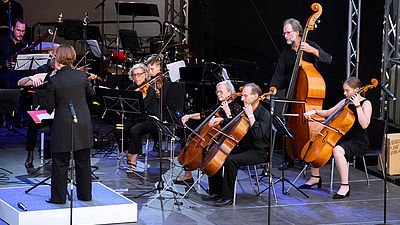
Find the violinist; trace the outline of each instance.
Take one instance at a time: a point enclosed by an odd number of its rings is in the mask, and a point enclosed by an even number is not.
[[[55,59],[55,54],[59,46],[60,45],[56,43],[52,45],[49,52],[49,58],[50,58],[47,63],[38,67],[36,72],[39,73],[48,73],[53,71],[54,69],[54,62],[53,64],[51,63],[53,59],[54,57]]]
[[[12,33],[12,38],[9,42],[0,43],[0,66],[3,67],[0,78],[0,88],[14,88],[17,82],[23,75],[17,72],[11,72],[11,78],[8,72],[4,72],[4,70],[12,70],[15,66],[15,62],[9,61],[15,54],[24,48],[29,46],[30,43],[24,39],[25,31],[26,27],[26,23],[23,19],[17,18],[13,21],[11,29]]]
[[[162,65],[163,57],[162,55],[156,59],[157,55],[151,55],[145,62],[145,63],[149,70],[150,74],[152,78],[161,73],[163,67]]]
[[[202,119],[203,120],[206,118],[221,104],[223,110],[219,113],[221,117],[215,117],[209,121],[209,127],[214,126],[220,123],[227,124],[231,118],[235,117],[241,110],[241,106],[235,101],[230,100],[227,102],[226,100],[232,95],[236,93],[235,89],[230,81],[221,81],[216,86],[216,92],[219,103],[210,109],[203,112],[185,115],[180,119],[184,125],[188,120],[193,119],[198,120]],[[174,184],[185,184],[190,185],[194,182],[191,171],[185,169],[185,173],[182,178],[178,178],[174,180]]]
[[[17,83],[18,86],[32,86],[36,88],[35,91],[32,104],[33,110],[42,110],[46,108],[47,104],[47,84],[50,78],[51,77],[56,74],[57,70],[55,67],[55,52],[59,45],[52,45],[54,52],[51,59],[50,65],[48,67],[46,63],[37,69],[38,73],[32,76],[21,78]],[[25,164],[25,168],[29,168],[33,167],[33,152],[36,145],[37,138],[37,134],[39,129],[47,126],[51,126],[53,120],[43,120],[42,123],[37,124],[30,118],[27,131],[26,138],[26,144],[25,149],[27,150],[28,154]],[[44,155],[44,159],[50,158],[50,154],[49,149],[45,147]],[[40,74],[39,71],[43,71]]]
[[[146,85],[140,90],[143,94],[143,98],[145,111],[146,115],[127,114],[124,126],[124,145],[125,149],[121,149],[121,144],[122,132],[119,130],[115,130],[114,134],[118,142],[119,148],[124,151],[127,157],[127,166],[125,167],[126,173],[134,173],[136,170],[138,154],[142,152],[142,145],[141,136],[150,132],[156,145],[158,141],[158,130],[157,126],[149,116],[153,116],[160,117],[159,106],[159,102],[156,95],[155,89],[150,85]],[[150,80],[150,74],[148,68],[142,63],[138,63],[131,68],[129,72],[130,79],[134,81],[126,90],[136,90],[148,81]]]
[[[333,197],[333,199],[341,199],[350,195],[350,188],[348,180],[348,160],[352,158],[353,156],[362,157],[368,149],[369,143],[366,129],[370,122],[372,110],[371,102],[356,92],[361,88],[361,83],[359,79],[355,77],[350,77],[344,82],[343,86],[345,98],[333,107],[327,110],[317,110],[313,109],[305,113],[304,114],[305,118],[310,119],[313,114],[323,117],[328,117],[345,103],[346,99],[352,100],[348,106],[355,116],[355,120],[353,125],[347,133],[338,141],[336,146],[333,149],[333,154],[340,177],[341,185],[338,191]],[[321,188],[322,184],[322,179],[319,173],[319,168],[315,168],[311,167],[311,177],[308,182],[300,186],[301,189],[308,189],[315,185]]]
[[[214,206],[221,206],[233,204],[233,196],[235,181],[239,167],[245,165],[251,165],[269,161],[268,158],[269,137],[271,117],[270,112],[263,107],[258,101],[252,107],[251,103],[255,101],[260,96],[262,92],[258,85],[249,82],[242,90],[242,97],[241,99],[244,104],[243,108],[246,116],[249,120],[249,129],[243,138],[227,157],[223,165],[216,174],[209,178],[210,195],[202,198],[203,200],[208,201],[217,200]]]
[[[270,82],[270,87],[275,87],[278,91],[277,96],[285,96],[291,80],[292,73],[296,59],[298,49],[300,48],[303,52],[303,60],[314,64],[314,67],[317,67],[317,62],[321,62],[323,63],[330,64],[332,60],[332,56],[327,53],[317,44],[315,42],[309,41],[300,44],[302,36],[303,30],[302,26],[298,20],[291,18],[283,21],[283,35],[288,45],[284,49],[281,53],[274,71],[272,78]],[[279,168],[281,169],[285,169],[289,167],[293,167],[293,163],[287,155],[285,161]],[[282,114],[282,110],[283,104],[277,104],[275,108],[275,113],[280,116]]]

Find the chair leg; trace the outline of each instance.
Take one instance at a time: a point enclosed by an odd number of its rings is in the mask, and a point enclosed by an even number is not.
[[[335,161],[333,157],[332,158],[331,168],[330,179],[330,189],[331,191],[333,187],[334,173],[334,167]]]
[[[257,196],[260,192],[259,177],[258,176],[257,169],[256,165],[254,165],[254,169],[256,178],[257,188],[257,194],[256,192]]]
[[[45,135],[44,133],[40,133],[40,155],[41,163],[44,164],[44,148],[45,138],[44,134]]]
[[[385,172],[384,167],[383,166],[381,154],[378,154],[378,155],[380,162],[382,172],[383,178],[384,180],[386,175]],[[387,185],[386,187],[386,192],[389,192]]]
[[[237,187],[236,189],[237,183],[237,177],[236,175],[235,181],[234,190],[233,201],[232,205],[235,206],[236,204],[236,193],[237,189],[236,191]]]
[[[144,162],[145,160],[144,165],[144,170],[146,171],[148,167],[148,162],[149,146],[149,139],[147,139],[146,144],[145,157]]]
[[[366,179],[367,181],[367,185],[370,186],[370,183],[367,169],[364,155],[362,158],[363,159],[363,163],[365,172]]]
[[[248,173],[250,182],[252,188],[254,189],[254,185],[253,184],[251,174],[250,167],[248,164],[247,169]],[[255,168],[255,172],[258,172],[256,170]]]

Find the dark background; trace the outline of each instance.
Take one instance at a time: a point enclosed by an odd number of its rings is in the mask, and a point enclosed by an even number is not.
[[[304,27],[308,19],[314,12],[309,8],[314,1],[321,4],[323,9],[318,26],[315,30],[309,31],[308,39],[316,42],[327,52],[333,56],[332,64],[327,65],[320,63],[317,68],[326,82],[326,95],[323,108],[331,107],[343,98],[342,82],[346,79],[346,60],[348,13],[348,1],[324,1],[290,0],[269,1],[261,0],[253,0],[266,26],[266,30],[258,16],[251,0],[194,0],[190,2],[189,27],[200,33],[190,32],[190,51],[197,52],[205,61],[230,64],[232,59],[238,59],[256,62],[259,71],[248,78],[247,82],[255,82],[266,90],[275,67],[275,63],[286,44],[285,40],[282,34],[282,22],[288,18],[297,18]],[[384,13],[384,1],[378,0],[370,0],[362,4],[361,15],[360,58],[359,71],[359,77],[364,84],[369,84],[371,78],[376,78],[380,81],[380,73],[382,53],[382,36]],[[373,104],[373,115],[378,116],[379,110],[379,93],[376,89],[368,93],[367,97],[371,99]],[[204,31],[204,45],[200,34]]]

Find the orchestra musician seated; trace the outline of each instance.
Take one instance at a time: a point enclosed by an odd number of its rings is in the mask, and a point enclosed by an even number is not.
[[[249,120],[249,127],[247,133],[231,152],[226,159],[223,165],[214,176],[209,177],[209,182],[210,196],[204,196],[203,199],[207,201],[216,200],[215,206],[221,206],[233,204],[234,187],[237,174],[240,166],[257,164],[269,161],[268,160],[268,155],[269,139],[271,116],[270,112],[257,101],[252,107],[251,103],[255,101],[260,96],[262,92],[258,85],[251,83],[245,85],[242,91],[242,97],[241,99],[244,104],[244,112]]]
[[[341,199],[350,195],[350,188],[348,180],[348,160],[354,157],[352,156],[362,157],[368,149],[369,143],[368,136],[366,130],[370,122],[372,110],[372,103],[364,97],[357,93],[361,87],[361,81],[355,77],[350,77],[344,82],[343,86],[345,98],[333,107],[327,110],[317,110],[313,109],[305,113],[304,114],[305,118],[310,119],[313,114],[323,117],[328,117],[345,103],[346,99],[350,99],[349,109],[354,113],[355,117],[354,123],[348,132],[343,136],[341,138],[333,149],[333,154],[340,177],[341,183],[340,187],[336,194],[331,198],[336,199]],[[304,184],[298,187],[302,189],[308,189],[316,185],[320,189],[322,186],[322,179],[319,173],[319,168],[311,167],[311,178]]]
[[[156,92],[152,85],[146,84],[146,82],[150,80],[150,74],[148,68],[142,63],[138,63],[131,68],[129,72],[130,79],[134,81],[126,90],[135,90],[143,92],[144,110],[145,115],[131,114],[127,114],[124,123],[124,149],[122,149],[122,134],[121,130],[116,129],[114,134],[119,146],[120,150],[124,151],[127,157],[127,165],[125,169],[127,173],[132,173],[136,171],[137,161],[137,157],[142,151],[142,143],[141,136],[148,133],[152,135],[155,145],[158,140],[158,127],[150,116],[160,117],[159,100],[157,99]]]
[[[235,89],[230,81],[221,81],[216,86],[216,91],[217,97],[219,102],[212,108],[200,113],[196,113],[185,115],[180,119],[184,125],[190,119],[198,120],[202,119],[203,120],[206,118],[221,105],[223,109],[219,113],[220,117],[215,117],[209,121],[209,126],[214,126],[220,123],[222,126],[227,124],[231,118],[235,117],[241,110],[241,106],[235,101],[227,100],[230,96],[236,93]],[[185,169],[185,173],[182,178],[178,178],[174,180],[174,184],[185,184],[190,185],[194,182],[191,171]]]
[[[35,87],[35,92],[33,97],[33,101],[32,108],[35,110],[42,110],[46,108],[47,102],[47,83],[50,77],[54,75],[57,71],[54,66],[55,58],[55,53],[59,45],[54,43],[51,48],[50,53],[51,58],[49,63],[43,65],[37,68],[37,74],[27,77],[20,79],[17,83],[18,86],[31,86]],[[28,153],[25,165],[26,168],[30,168],[33,167],[33,162],[34,156],[33,152],[36,145],[37,139],[38,130],[47,126],[51,126],[53,120],[44,120],[40,123],[35,123],[32,118],[29,121],[26,137],[26,144],[25,148]],[[46,147],[44,153],[44,159],[50,158],[50,150]]]

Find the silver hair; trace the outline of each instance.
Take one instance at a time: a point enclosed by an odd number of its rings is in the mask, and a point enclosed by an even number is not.
[[[286,19],[283,23],[283,27],[284,26],[287,24],[291,24],[294,31],[299,31],[300,37],[302,34],[303,30],[302,26],[299,21],[293,18],[288,18],[290,19]]]
[[[244,88],[249,87],[251,87],[251,94],[257,94],[259,97],[262,93],[262,90],[261,89],[257,84],[253,83],[249,83],[245,85]]]
[[[216,86],[217,87],[221,85],[225,85],[226,89],[232,93],[230,94],[235,94],[236,92],[234,87],[231,82],[232,81],[227,80],[219,82]]]
[[[146,74],[146,81],[149,81],[150,79],[150,72],[148,68],[145,64],[141,63],[136,63],[138,64],[133,65],[129,72],[128,73],[129,77],[133,82],[133,76],[132,78],[133,72],[135,69],[142,68]]]

